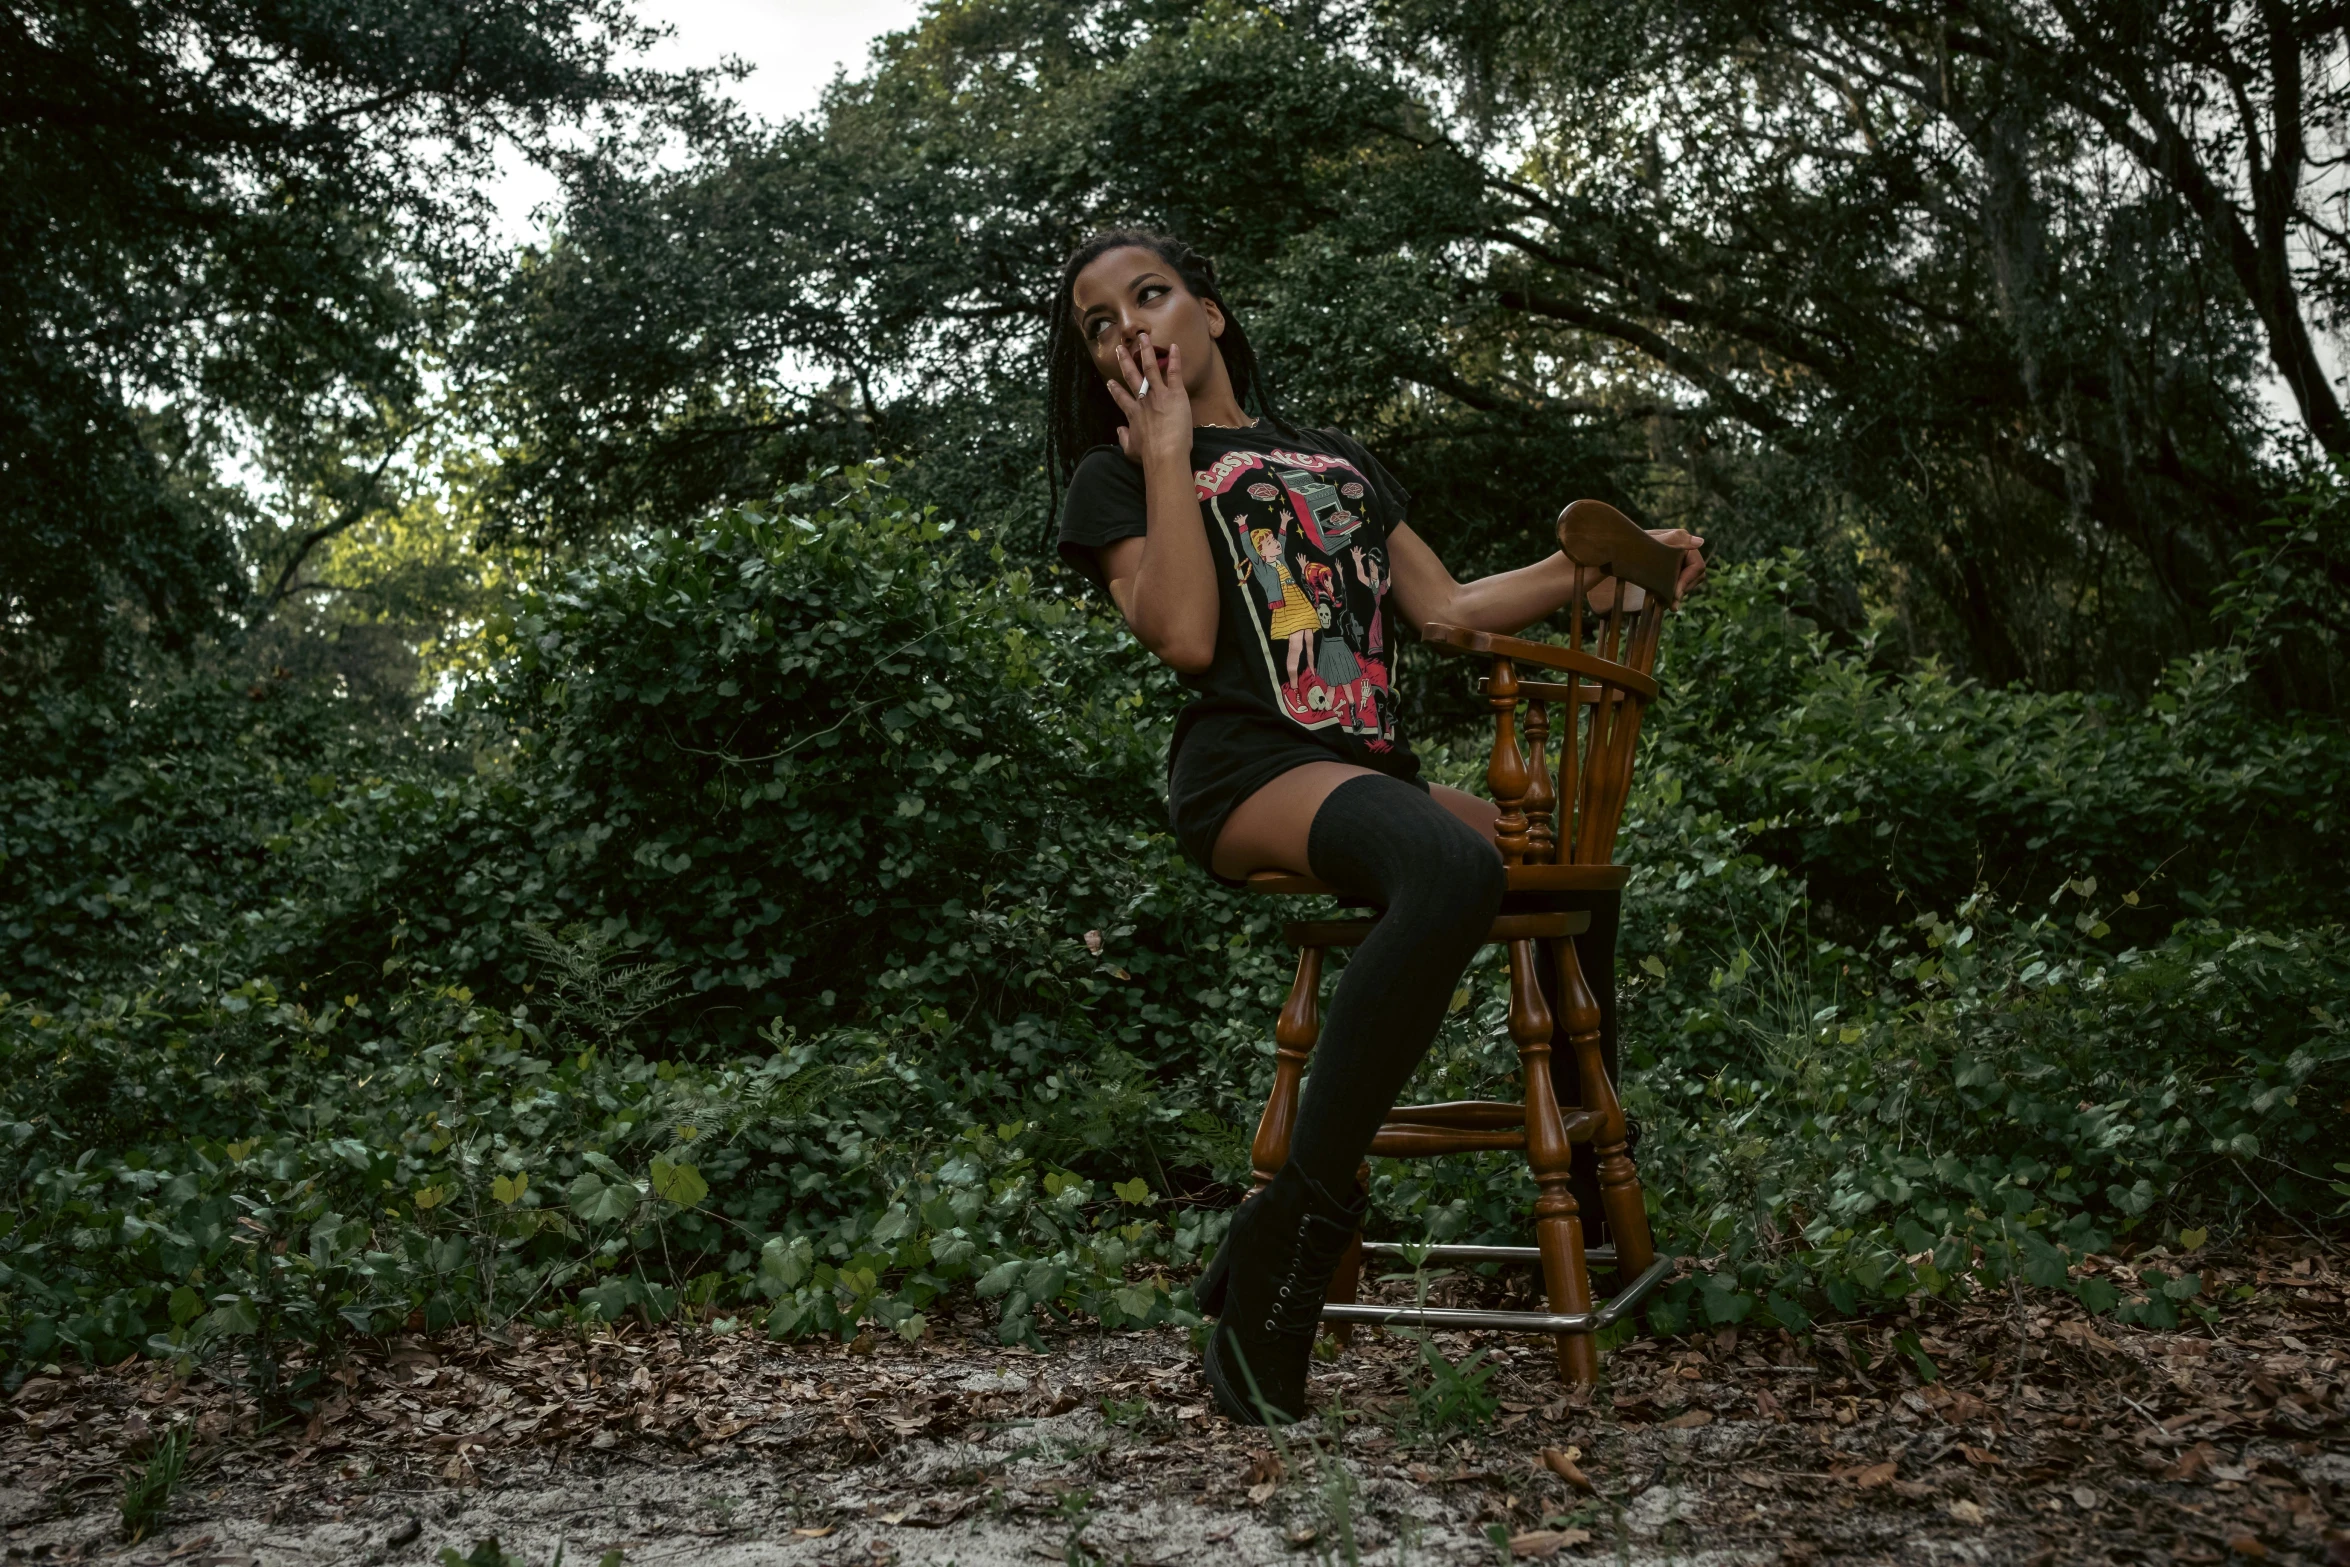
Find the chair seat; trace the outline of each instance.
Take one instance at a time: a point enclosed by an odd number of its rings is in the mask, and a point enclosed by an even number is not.
[[[1621,891],[1628,881],[1630,867],[1616,865],[1528,864],[1507,867],[1507,892],[1529,892]],[[1338,889],[1309,875],[1277,871],[1259,871],[1246,878],[1246,891],[1268,895],[1314,895],[1343,896]]]

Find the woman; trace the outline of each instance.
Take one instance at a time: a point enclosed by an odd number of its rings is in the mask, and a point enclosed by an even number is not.
[[[1353,1172],[1434,1035],[1464,967],[1483,940],[1505,890],[1490,802],[1419,779],[1417,759],[1395,731],[1382,638],[1387,595],[1404,620],[1514,633],[1598,585],[1560,554],[1519,570],[1458,584],[1405,520],[1411,498],[1362,446],[1339,432],[1293,428],[1272,413],[1244,332],[1219,295],[1210,262],[1167,236],[1122,231],[1092,238],[1065,262],[1050,316],[1048,469],[1066,488],[1058,541],[1063,554],[1106,587],[1135,635],[1196,694],[1177,721],[1169,766],[1170,817],[1186,855],[1227,883],[1267,869],[1309,873],[1384,910],[1337,984],[1304,1089],[1287,1166],[1237,1212],[1195,1295],[1219,1320],[1205,1348],[1205,1374],[1224,1413],[1241,1422],[1285,1422],[1303,1415],[1311,1346],[1326,1285],[1364,1210]],[[1676,530],[1656,536],[1687,551],[1683,587],[1702,575],[1701,540]],[[1302,576],[1339,594],[1327,627],[1298,585]],[[1344,659],[1307,659],[1302,643],[1315,634],[1348,640]],[[1360,671],[1364,690],[1342,701],[1323,672]]]

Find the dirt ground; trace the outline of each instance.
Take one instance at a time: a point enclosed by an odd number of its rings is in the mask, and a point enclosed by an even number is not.
[[[1185,1333],[1069,1334],[1045,1354],[993,1344],[975,1314],[927,1340],[785,1345],[701,1330],[467,1333],[358,1348],[309,1419],[264,1427],[250,1398],[208,1372],[183,1382],[152,1361],[87,1372],[46,1368],[17,1388],[0,1423],[0,1527],[7,1559],[235,1567],[319,1563],[572,1563],[960,1564],[1609,1561],[1621,1563],[2350,1563],[2350,1252],[2285,1241],[2198,1261],[2221,1320],[2165,1332],[2116,1327],[2046,1297],[1946,1306],[1796,1337],[1771,1329],[1618,1345],[1597,1389],[1562,1390],[1544,1342],[1493,1335],[1438,1336],[1448,1361],[1494,1367],[1485,1413],[1451,1400],[1412,1340],[1368,1332],[1316,1373],[1323,1419],[1277,1440],[1213,1415]],[[125,1475],[177,1424],[190,1428],[189,1467],[166,1515],[136,1544],[120,1526]],[[1452,1287],[1498,1299],[1503,1286],[1461,1279]]]

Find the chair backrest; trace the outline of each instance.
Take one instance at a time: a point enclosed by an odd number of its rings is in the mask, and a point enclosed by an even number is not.
[[[1631,782],[1635,745],[1646,705],[1659,694],[1653,676],[1664,611],[1676,601],[1683,552],[1657,542],[1610,505],[1588,500],[1571,504],[1559,515],[1558,532],[1562,552],[1579,564],[1601,567],[1618,580],[1619,588],[1607,613],[1593,618],[1579,595],[1570,612],[1568,644],[1583,649],[1588,632],[1591,654],[1616,668],[1597,673],[1588,689],[1577,671],[1568,670],[1559,743],[1559,823],[1553,856],[1559,863],[1612,864],[1613,847]]]
[[[1593,614],[1580,594],[1573,602],[1564,646],[1434,625],[1423,628],[1424,640],[1442,651],[1489,657],[1493,667],[1481,685],[1497,719],[1487,779],[1500,814],[1495,836],[1506,863],[1609,865],[1631,781],[1634,750],[1644,709],[1659,694],[1653,673],[1664,611],[1676,598],[1683,552],[1656,542],[1610,505],[1585,499],[1568,506],[1557,520],[1561,550],[1579,565],[1599,567],[1618,582],[1610,609]],[[1525,703],[1525,751],[1518,744],[1516,710]],[[1558,752],[1555,774],[1547,752],[1555,734]],[[1552,708],[1562,715],[1553,728]]]

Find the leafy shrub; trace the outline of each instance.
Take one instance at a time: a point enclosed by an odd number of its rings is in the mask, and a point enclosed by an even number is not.
[[[1118,632],[893,496],[863,469],[584,564],[515,603],[506,662],[401,746],[349,724],[331,700],[199,683],[19,715],[0,790],[0,919],[11,933],[0,1037],[0,1333],[21,1357],[230,1354],[268,1397],[301,1403],[318,1357],[345,1336],[474,1319],[693,1315],[721,1331],[918,1333],[945,1296],[968,1290],[1015,1340],[1077,1313],[1111,1326],[1191,1318],[1183,1284],[1244,1170],[1288,962],[1274,924],[1296,910],[1240,899],[1179,864],[1157,806],[1172,683]],[[1621,1007],[1629,1086],[1659,1235],[1713,1263],[1659,1318],[1804,1320],[1914,1291],[2033,1283],[2156,1320],[2198,1294],[2180,1265],[2091,1274],[2080,1259],[2123,1238],[2187,1245],[2180,1228],[2333,1212],[2343,1195],[2318,1116],[2344,1096],[2345,939],[2323,857],[2340,855],[2343,736],[2250,707],[2232,654],[2183,663],[2151,704],[1987,691],[1830,644],[1790,612],[1807,591],[1795,559],[1730,570],[1678,621],[1632,813]],[[1374,1211],[1404,1238],[1514,1238],[1532,1197],[1519,1162],[1381,1163]],[[1422,1076],[1440,1092],[1474,1091],[1513,1068],[1495,952],[1485,955]],[[1431,770],[1474,784],[1480,747],[1432,744]]]
[[[1187,899],[1137,768],[1161,740],[1133,690],[1082,708],[1064,687],[1137,660],[1020,576],[969,582],[935,549],[941,531],[856,474],[811,514],[740,514],[591,567],[520,606],[527,651],[479,702],[472,777],[429,769],[302,782],[262,845],[274,874],[212,905],[212,941],[147,949],[142,988],[0,1008],[16,1219],[0,1248],[11,1324],[29,1354],[246,1341],[266,1368],[278,1345],[567,1303],[595,1315],[755,1302],[776,1332],[912,1321],[941,1288],[967,1280],[1018,1338],[1041,1311],[1079,1309],[1110,1323],[1164,1319],[1167,1290],[1122,1271],[1196,1247],[1203,1215],[1154,1216],[1170,1162],[1233,1157],[1238,1139],[1217,1114],[1266,1052],[1255,1037],[1279,967],[1254,947],[1270,921],[1219,892]],[[202,880],[193,855],[171,851],[147,865],[166,892]],[[790,731],[816,742],[749,775],[738,758]],[[1041,765],[1062,743],[1104,770],[1071,779]],[[661,1004],[680,977],[691,1001]]]
[[[1807,884],[1818,922],[1857,935],[1909,908],[1950,908],[1983,883],[2007,898],[2044,897],[2059,883],[2089,875],[2155,895],[2111,917],[2139,939],[2157,939],[2181,913],[2302,923],[2350,914],[2342,882],[2322,868],[2350,856],[2350,736],[2336,720],[2265,711],[2251,684],[2250,654],[2258,639],[2178,661],[2141,707],[2091,693],[1993,690],[1929,664],[1892,674],[1879,666],[1879,640],[1842,650],[1790,608],[1809,596],[1798,557],[1727,572],[1671,628],[1662,672],[1669,696],[1644,736],[1647,782],[1626,835],[1643,856],[1709,820],[1748,828],[1749,847]]]
[[[2039,1286],[2070,1289],[2099,1310],[2118,1305],[2110,1279],[2067,1271],[2134,1228],[2172,1237],[2196,1215],[2242,1225],[2262,1213],[2312,1215],[2336,1208],[2338,1167],[2321,1118],[2350,1092],[2350,1037],[2318,997],[2340,997],[2350,982],[2350,940],[2338,926],[2280,936],[2189,920],[2157,948],[2107,951],[2048,908],[2029,916],[1978,895],[1946,918],[1929,914],[1875,944],[1873,984],[1853,985],[1857,954],[1829,943],[1755,945],[1707,971],[1707,999],[1682,1006],[1683,1067],[1709,1057],[1713,1071],[1643,1073],[1633,1103],[1657,1130],[1643,1163],[1680,1202],[1662,1205],[1667,1225],[1685,1248],[1722,1259],[1694,1300],[1712,1322],[1741,1321],[1759,1301],[1779,1320],[1801,1326],[1822,1303],[1838,1312],[1971,1276],[1998,1286],[2017,1273]],[[2168,1326],[2188,1287],[2133,1296],[2125,1313]]]
[[[1808,594],[1795,558],[1727,571],[1675,621],[1623,842],[1633,867],[1618,971],[1629,1107],[1649,1132],[1639,1154],[1660,1240],[1718,1265],[1670,1298],[1659,1320],[1739,1321],[1759,1309],[1788,1324],[1970,1279],[1999,1288],[2013,1275],[2158,1321],[2195,1292],[2170,1273],[2124,1293],[2076,1264],[2128,1234],[2145,1244],[2187,1226],[2335,1212],[2349,1193],[2321,1117],[2350,1099],[2342,1026],[2350,952],[2327,855],[2345,855],[2341,794],[2350,737],[2247,702],[2243,660],[2232,651],[2180,662],[2154,700],[2137,710],[2078,694],[1987,692],[1929,667],[1894,676],[1872,667],[1873,648],[1839,649],[1788,609]],[[1433,1239],[1514,1238],[1534,1195],[1520,1160],[1497,1157],[1434,1163],[1380,1162],[1374,1209]],[[1488,952],[1424,1076],[1441,1098],[1504,1078],[1514,1064],[1499,955]],[[1453,781],[1480,786],[1481,765],[1464,763]],[[2276,927],[2219,919],[2255,909]]]
[[[282,682],[240,683],[200,675],[135,692],[38,690],[24,706],[0,706],[0,937],[0,989],[59,1008],[75,998],[136,982],[157,954],[186,941],[214,938],[288,889],[281,860],[289,827],[347,779],[387,767],[394,755],[369,725],[353,724],[341,705]],[[285,932],[252,933],[265,953]],[[299,887],[304,905],[316,903],[316,887]]]
[[[0,1014],[15,1222],[0,1244],[0,1278],[25,1355],[48,1356],[60,1345],[101,1360],[142,1348],[169,1355],[239,1347],[265,1394],[298,1399],[305,1389],[273,1381],[286,1348],[331,1346],[346,1336],[570,1308],[603,1319],[721,1305],[778,1333],[849,1329],[862,1320],[919,1333],[922,1309],[959,1281],[1000,1302],[1008,1337],[1033,1337],[1036,1311],[1080,1310],[1111,1325],[1166,1320],[1175,1311],[1165,1267],[1197,1258],[1205,1214],[1162,1217],[1147,1182],[1128,1180],[1117,1193],[1031,1157],[1035,1129],[1018,1123],[908,1136],[910,1099],[946,1117],[943,1081],[867,1036],[841,1033],[816,1046],[774,1030],[769,1049],[714,1065],[650,1061],[632,1052],[553,1053],[526,1006],[502,1015],[460,991],[403,991],[385,1017],[363,1002],[308,1007],[250,982],[237,990],[68,1020],[12,1005]]]

